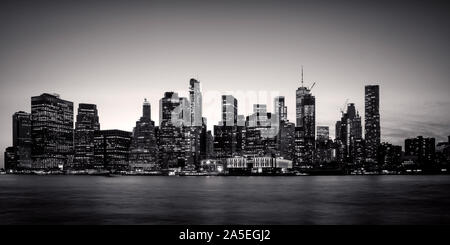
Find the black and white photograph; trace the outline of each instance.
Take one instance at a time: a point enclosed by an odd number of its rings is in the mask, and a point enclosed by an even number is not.
[[[79,225],[108,226],[127,225],[176,229],[171,240],[189,240],[209,242],[247,240],[262,242],[266,239],[276,240],[276,226],[369,225],[450,225],[450,8],[445,1],[417,1],[245,0],[211,1],[201,0],[79,0],[11,0],[0,3],[0,178],[0,225],[66,226]],[[207,233],[209,225],[219,227],[220,233]]]

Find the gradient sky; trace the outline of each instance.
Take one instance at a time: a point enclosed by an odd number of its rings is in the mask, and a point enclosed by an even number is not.
[[[304,66],[305,85],[316,84],[312,91],[316,98],[316,125],[329,125],[334,138],[334,126],[346,99],[355,104],[361,115],[364,115],[364,84],[380,84],[382,140],[402,145],[405,138],[420,135],[436,138],[443,142],[450,133],[450,63],[449,59],[450,27],[449,7],[442,1],[397,1],[166,1],[3,1],[0,11],[0,147],[2,151],[12,143],[12,113],[21,110],[30,112],[30,97],[46,92],[59,93],[63,99],[74,101],[76,110],[79,103],[94,103],[98,105],[102,130],[115,128],[130,131],[140,116],[143,99],[148,98],[152,107],[152,118],[158,125],[159,101],[165,91],[175,91],[186,97],[190,77],[199,78],[203,94],[203,113],[208,119],[209,130],[220,118],[220,95],[224,93],[235,94],[239,102],[239,114],[248,114],[253,103],[267,103],[271,112],[275,95],[286,95],[289,121],[295,122],[295,91],[300,84],[300,66]],[[0,158],[3,167],[3,152]]]

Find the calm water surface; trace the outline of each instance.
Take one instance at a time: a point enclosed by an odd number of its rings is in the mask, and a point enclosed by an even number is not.
[[[129,177],[73,176],[34,176],[0,175],[0,224],[450,224],[450,176],[311,176],[289,177],[188,177],[138,176]]]

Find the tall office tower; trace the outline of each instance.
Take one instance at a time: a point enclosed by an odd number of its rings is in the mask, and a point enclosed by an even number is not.
[[[190,101],[191,119],[191,124],[192,126],[201,127],[202,125],[202,95],[200,89],[200,82],[195,79],[190,79],[189,94]]]
[[[279,96],[274,98],[274,116],[276,121],[273,125],[278,128],[276,143],[277,145],[277,154],[275,155],[280,155],[281,149],[281,143],[282,137],[281,133],[283,125],[282,126],[283,123],[288,121],[287,118],[287,108],[285,105],[285,97],[283,96]]]
[[[174,116],[173,117],[173,122],[175,126],[180,127],[188,127],[192,126],[191,121],[191,104],[188,99],[189,98],[184,97],[180,97],[179,100],[179,105],[173,112]]]
[[[52,169],[71,164],[73,153],[74,134],[73,133],[73,118],[74,114],[73,109],[73,102],[60,99],[59,95],[54,95],[45,93],[31,98],[31,115],[32,119],[31,128],[33,142],[32,153],[33,167],[41,169]]]
[[[302,71],[302,86],[297,89],[296,94],[296,126],[303,129],[305,137],[315,138],[315,96],[312,95],[310,89],[309,89],[303,85],[303,69]]]
[[[435,138],[426,138],[419,136],[415,138],[405,139],[405,157],[411,159],[420,166],[425,167],[431,167],[435,160],[436,145],[435,144]]]
[[[12,170],[19,170],[29,168],[31,168],[32,163],[31,158],[32,143],[31,132],[31,114],[21,111],[20,111],[13,114],[12,118],[13,146],[6,149],[5,154],[5,169]]]
[[[327,126],[317,126],[317,130],[316,151],[316,161],[321,164],[331,162],[333,159],[333,143],[329,136],[329,127]]]
[[[202,125],[200,137],[200,160],[207,159],[209,158],[208,151],[208,135],[207,124],[207,120],[204,116],[202,119]]]
[[[234,156],[239,152],[239,147],[243,147],[240,144],[238,147],[238,126],[237,115],[238,105],[237,101],[233,96],[229,95],[222,95],[222,121],[221,125],[214,125],[214,152],[217,158],[226,158]]]
[[[329,127],[327,126],[317,126],[317,140],[320,140],[325,141],[329,139]]]
[[[160,101],[160,126],[158,130],[158,146],[160,167],[165,168],[172,168],[185,166],[186,162],[185,144],[185,140],[183,127],[178,126],[180,115],[180,111],[183,111],[180,106],[180,99],[177,93],[173,92],[165,92],[164,97]]]
[[[296,138],[295,143],[295,156],[294,163],[302,165],[310,165],[314,161],[315,135],[315,96],[311,95],[311,90],[304,86],[303,75],[303,68],[301,81],[302,85],[296,91],[296,131],[295,136]],[[302,139],[298,138],[302,136]]]
[[[178,93],[172,92],[164,92],[164,97],[160,99],[160,108],[159,112],[160,116],[159,121],[161,126],[167,124],[174,124],[172,123],[178,121],[179,113],[174,112],[180,105],[180,100],[178,96]]]
[[[236,98],[235,98],[231,95],[222,95],[222,121],[224,126],[233,126],[237,125],[237,116],[238,103]]]
[[[128,166],[129,158],[129,150],[131,142],[131,137],[132,133],[127,131],[117,130],[100,130],[94,132],[94,144],[95,146],[94,151],[96,168],[102,168],[110,170],[127,170],[129,165]]]
[[[362,133],[361,118],[353,102],[347,105],[347,111],[342,113],[341,121],[335,125],[337,126],[340,125],[340,129],[336,128],[340,135],[336,135],[337,139],[340,144],[339,151],[340,156],[339,158],[341,162],[354,163],[361,163],[364,161],[364,157],[360,156],[361,147],[363,147],[362,137]],[[356,140],[358,145],[356,148]],[[358,157],[354,155],[358,153]],[[364,152],[364,149],[361,150]]]
[[[31,158],[32,145],[31,128],[31,114],[21,111],[14,113],[12,118],[13,124],[13,147],[15,151],[17,163],[16,167],[17,169],[30,168],[32,163]]]
[[[4,156],[4,168],[9,171],[10,170],[14,170],[18,168],[18,164],[16,150],[14,147],[8,147],[5,149]]]
[[[336,121],[335,128],[335,140],[339,140],[341,135],[341,121]]]
[[[287,107],[285,104],[285,97],[283,96],[279,96],[274,99],[274,114],[278,116],[280,120],[280,122],[282,121],[286,121],[287,119]]]
[[[294,159],[294,155],[295,133],[295,124],[290,122],[286,120],[287,121],[282,121],[280,125],[279,144],[279,155],[285,159],[292,160]]]
[[[145,120],[150,120],[151,122],[151,105],[147,100],[145,97],[142,109],[142,119]]]
[[[74,162],[73,167],[80,169],[90,169],[94,167],[95,158],[94,155],[94,132],[100,130],[100,127],[98,113],[96,105],[92,104],[86,104],[80,103],[78,109],[77,119],[75,125],[74,149],[75,151],[74,158]]]
[[[380,143],[380,124],[379,101],[379,85],[366,85],[365,88],[365,131],[366,153],[366,160],[369,162],[375,162],[377,159],[377,150]]]
[[[245,153],[249,155],[261,155],[276,154],[277,145],[276,142],[278,131],[278,125],[273,127],[272,114],[267,112],[267,106],[264,104],[255,104],[253,107],[253,114],[249,115],[246,122],[247,127],[245,133]]]
[[[206,152],[207,158],[210,158],[214,156],[214,137],[211,131],[212,130],[208,130],[207,132],[206,141]]]
[[[236,154],[237,150],[237,126],[226,126],[214,125],[214,152],[216,157],[221,159],[226,158],[232,157]]]
[[[131,169],[136,170],[150,170],[156,168],[157,155],[158,151],[155,133],[155,123],[151,119],[151,106],[149,102],[145,99],[143,105],[143,114],[141,118],[137,122],[132,134],[132,139],[131,143],[129,160]]]
[[[188,106],[183,107],[189,112],[190,116],[189,123],[185,125],[190,128],[185,128],[185,145],[187,161],[188,166],[186,167],[194,168],[200,164],[201,152],[201,134],[203,125],[202,108],[202,95],[200,89],[200,82],[191,78],[189,88],[189,99]]]

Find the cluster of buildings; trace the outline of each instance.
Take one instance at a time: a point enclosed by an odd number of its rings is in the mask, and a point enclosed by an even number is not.
[[[151,104],[145,99],[142,108],[142,116],[138,119],[132,132],[120,130],[101,130],[97,108],[94,104],[79,103],[75,123],[73,102],[63,100],[59,95],[45,93],[31,98],[31,113],[20,111],[13,114],[13,145],[5,150],[5,168],[14,171],[39,170],[69,170],[157,171],[173,169],[194,172],[205,171],[238,174],[263,173],[283,173],[295,171],[314,171],[322,169],[339,169],[343,171],[410,171],[446,168],[450,161],[450,142],[441,142],[436,145],[435,139],[419,137],[405,140],[405,148],[380,141],[379,85],[369,85],[365,87],[364,131],[362,127],[362,119],[354,103],[346,103],[346,108],[342,108],[342,117],[336,122],[335,139],[331,139],[328,126],[316,126],[316,101],[311,89],[303,85],[303,73],[302,84],[296,91],[296,122],[290,122],[287,118],[287,108],[284,95],[274,98],[273,112],[268,112],[266,104],[253,104],[253,113],[246,116],[238,113],[238,100],[231,95],[221,95],[221,120],[212,131],[207,129],[206,119],[202,114],[202,95],[199,81],[192,78],[189,82],[189,98],[181,97],[175,92],[165,92],[159,103],[159,126],[151,119]]]

